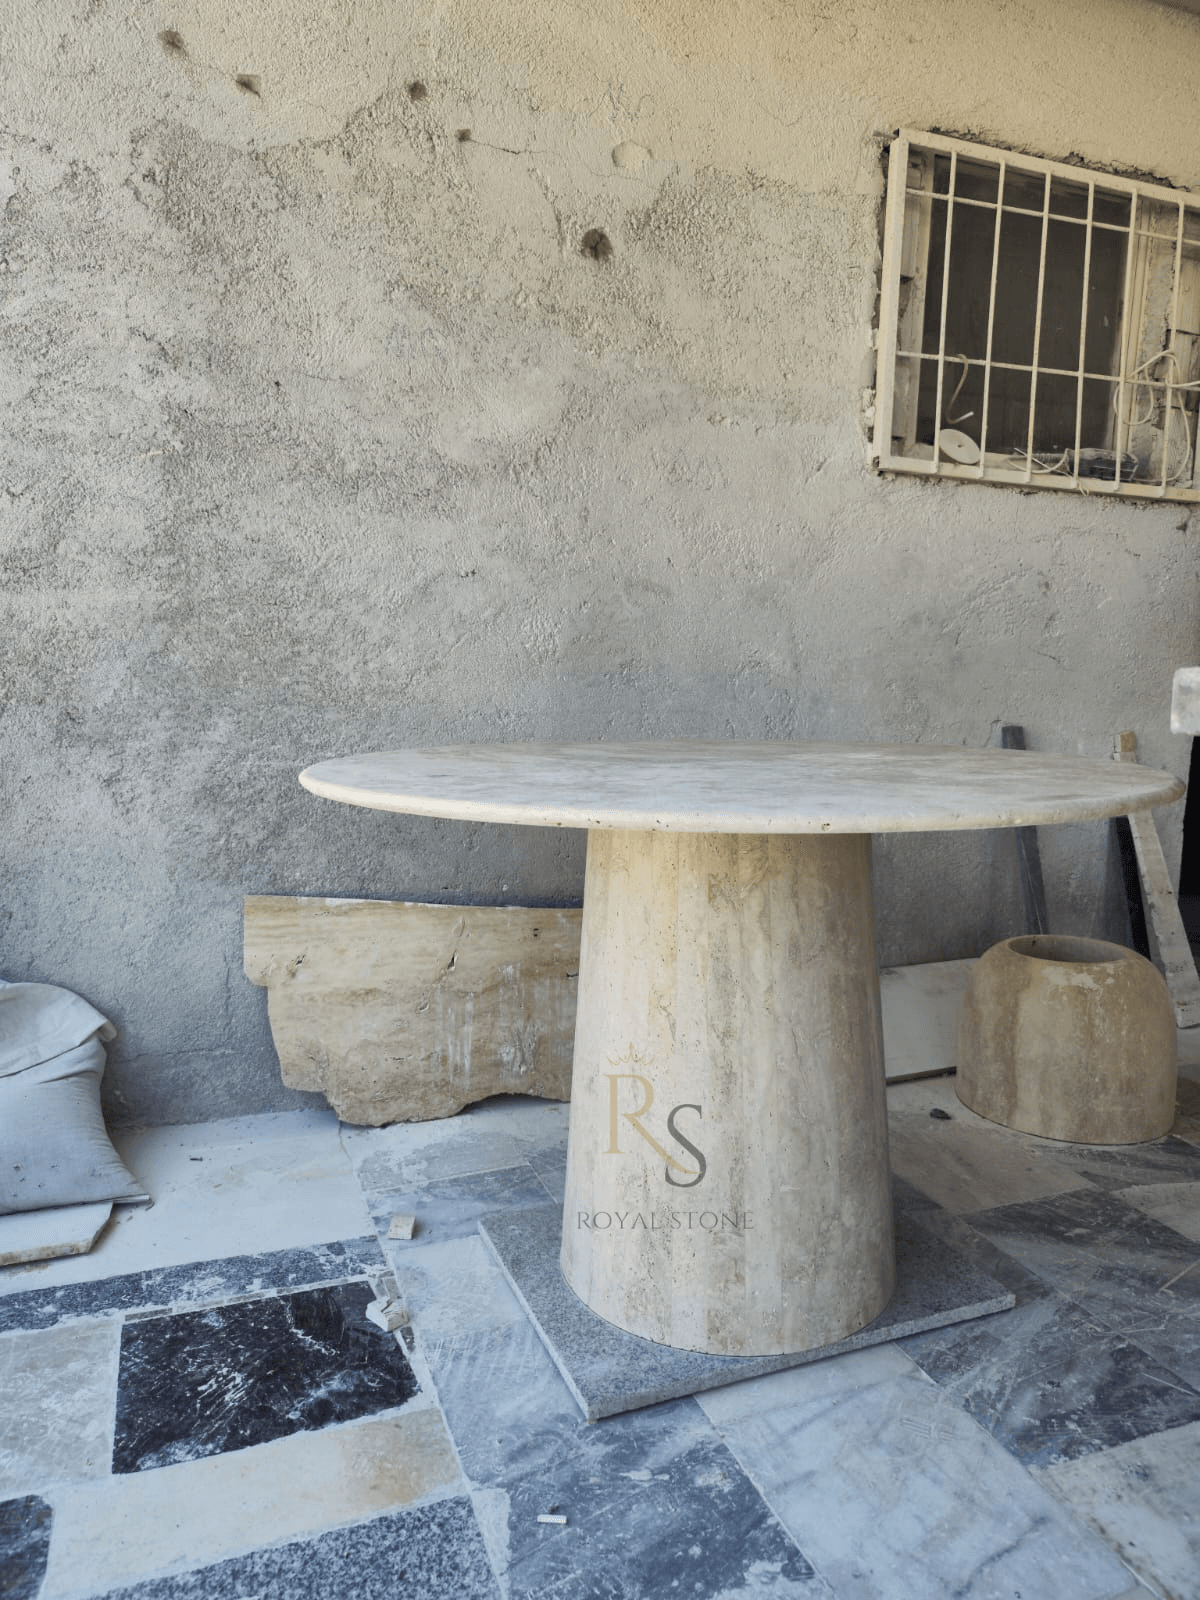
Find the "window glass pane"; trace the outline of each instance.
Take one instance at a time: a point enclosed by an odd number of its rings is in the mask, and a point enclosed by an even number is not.
[[[1091,373],[1116,372],[1119,363],[1120,349],[1120,322],[1128,239],[1126,235],[1093,230],[1089,277],[1089,296],[1084,368]]]
[[[1041,212],[1044,204],[1045,184],[1044,177],[1009,167],[1005,177],[1003,205]]]
[[[1073,183],[1056,176],[1052,179],[1051,188],[1050,210],[1052,214],[1059,217],[1085,220],[1088,213],[1088,193],[1086,185]]]
[[[998,196],[999,166],[981,163],[960,161],[957,168],[955,189],[956,195],[995,205]]]
[[[1042,314],[1038,360],[1041,367],[1074,370],[1078,368],[1080,322],[1082,303],[1085,230],[1070,223],[1052,220],[1048,222]],[[1036,275],[1031,288],[1036,294]]]
[[[1094,222],[1128,228],[1130,219],[1131,196],[1117,191],[1104,191],[1097,189],[1094,200],[1093,215]]]

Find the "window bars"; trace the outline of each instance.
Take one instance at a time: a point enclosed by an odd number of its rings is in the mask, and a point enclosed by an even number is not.
[[[873,452],[881,470],[1144,498],[1196,500],[1197,415],[1200,408],[1200,196],[936,135],[902,131],[890,146],[880,310]]]

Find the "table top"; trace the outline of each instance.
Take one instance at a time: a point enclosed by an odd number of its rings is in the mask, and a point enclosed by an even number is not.
[[[300,774],[300,783],[316,795],[369,808],[452,819],[542,826],[734,833],[857,833],[958,830],[1048,824],[1117,815],[1173,801],[1184,793],[1184,784],[1171,774],[1136,764],[986,747],[688,740],[633,743],[467,745],[347,756],[318,763]]]

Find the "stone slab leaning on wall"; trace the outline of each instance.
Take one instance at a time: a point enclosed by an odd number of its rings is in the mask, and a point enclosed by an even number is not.
[[[567,1101],[570,1090],[581,915],[578,909],[446,906],[401,902],[272,896],[246,897],[244,915],[244,970],[251,982],[267,988],[269,1019],[285,1085],[323,1093],[342,1120],[365,1126],[449,1116],[475,1101],[500,1093],[520,1093]]]

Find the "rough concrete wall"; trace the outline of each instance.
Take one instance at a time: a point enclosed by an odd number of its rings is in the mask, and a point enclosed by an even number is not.
[[[366,0],[23,1],[0,14],[4,71],[0,320],[4,580],[0,973],[75,987],[119,1024],[108,1080],[109,1112],[119,1120],[187,1120],[298,1103],[280,1084],[259,992],[240,973],[240,906],[246,892],[561,903],[581,893],[583,838],[354,813],[301,792],[297,769],[339,751],[489,738],[800,737],[988,743],[1002,720],[1023,722],[1033,747],[1106,756],[1115,730],[1136,729],[1145,760],[1185,772],[1188,748],[1166,732],[1171,671],[1196,659],[1195,523],[1186,510],[879,478],[866,471],[861,393],[869,386],[881,183],[879,135],[901,125],[943,129],[1200,186],[1195,96],[1200,20],[1153,4],[1094,0],[1080,51],[1069,0],[960,5],[954,34],[938,1],[447,0],[433,9]],[[957,957],[1019,929],[1018,872],[1010,836],[965,834],[878,842],[880,953],[888,963]],[[1045,830],[1047,893],[1062,932],[1114,931],[1104,828]],[[590,230],[603,230],[612,252],[583,253]],[[1177,856],[1180,812],[1159,821]]]

